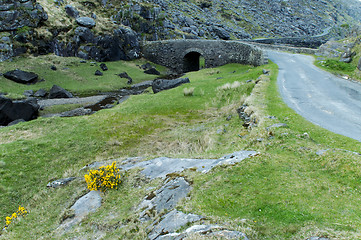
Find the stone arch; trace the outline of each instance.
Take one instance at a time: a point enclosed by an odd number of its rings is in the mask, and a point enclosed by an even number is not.
[[[200,70],[200,57],[203,56],[205,60],[204,52],[200,49],[195,48],[191,48],[186,51],[185,50],[183,57],[183,72],[197,71]]]

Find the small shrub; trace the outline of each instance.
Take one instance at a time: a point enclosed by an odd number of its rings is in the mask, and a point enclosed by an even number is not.
[[[26,207],[23,207],[19,206],[18,210],[11,215],[12,216],[7,216],[6,218],[6,222],[5,229],[17,218],[23,216],[24,216],[29,212],[24,208]]]
[[[193,96],[194,92],[195,87],[194,89],[194,87],[190,88],[184,88],[183,92],[184,96]]]
[[[121,177],[120,170],[116,167],[116,163],[115,161],[110,165],[100,167],[98,170],[90,170],[87,172],[89,173],[84,176],[87,183],[87,186],[89,190],[99,190],[103,192],[104,192],[108,189],[117,189],[118,186],[121,182]]]

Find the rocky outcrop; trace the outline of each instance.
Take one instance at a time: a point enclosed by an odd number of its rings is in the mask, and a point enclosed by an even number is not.
[[[40,23],[47,20],[48,18],[47,14],[44,10],[41,5],[37,4],[36,1],[30,0],[0,0],[0,18],[1,22],[0,27],[0,31],[11,31],[27,27],[38,27]]]

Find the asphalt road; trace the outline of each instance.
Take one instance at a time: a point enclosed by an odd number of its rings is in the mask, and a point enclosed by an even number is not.
[[[340,78],[322,70],[313,65],[313,57],[298,54],[294,54],[272,51],[268,51],[268,58],[279,66],[278,84],[281,95],[286,104],[306,119],[313,123],[331,131],[357,140],[361,142],[361,84]]]

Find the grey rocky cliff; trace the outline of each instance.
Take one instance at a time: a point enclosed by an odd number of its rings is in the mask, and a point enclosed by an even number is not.
[[[20,28],[27,27],[38,27],[40,23],[47,20],[48,16],[41,5],[40,5],[34,0],[0,0],[0,31],[11,31],[16,30]]]

